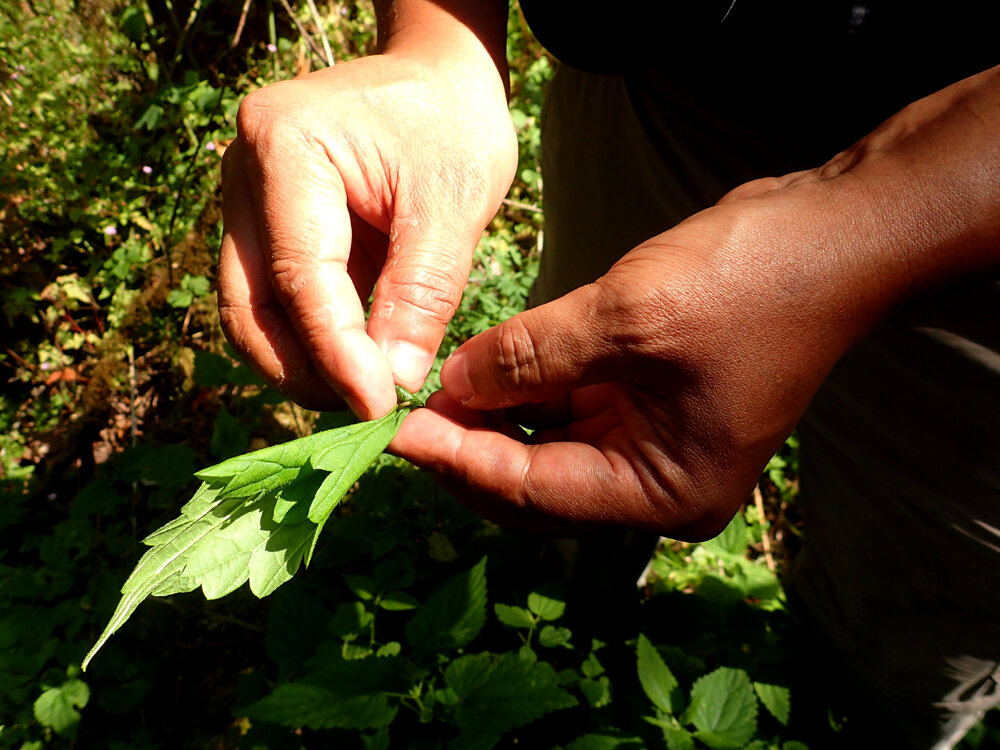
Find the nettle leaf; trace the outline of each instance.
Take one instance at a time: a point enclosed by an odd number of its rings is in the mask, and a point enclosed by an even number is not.
[[[587,678],[580,681],[579,686],[582,692],[590,704],[593,708],[601,708],[611,703],[611,686],[610,679],[605,675],[595,680]]]
[[[662,715],[658,717],[642,717],[645,721],[656,726],[660,727],[667,750],[695,750],[694,736],[680,724],[676,717]]]
[[[142,540],[149,547],[121,589],[123,596],[108,625],[82,663],[84,669],[108,638],[120,628],[147,596],[163,596],[201,589],[208,600],[227,595],[248,581],[252,592],[262,599],[291,578],[303,562],[308,565],[321,530],[331,512],[397,432],[408,412],[421,404],[411,395],[397,388],[400,404],[382,419],[329,430],[227,460],[195,473],[203,482],[189,502],[182,507],[180,516]],[[401,608],[414,604],[408,599],[400,601]]]
[[[640,683],[649,700],[659,709],[669,714],[675,710],[675,695],[678,689],[678,682],[656,649],[644,635],[640,634],[637,643],[637,666]]]
[[[341,728],[348,729],[375,729],[388,726],[395,717],[397,707],[390,705],[388,696],[381,693],[367,693],[352,695],[344,695],[323,685],[294,682],[281,685],[270,695],[242,710],[249,718],[297,728],[303,726],[313,729]]]
[[[486,622],[487,587],[485,573],[486,557],[471,569],[452,577],[441,586],[431,593],[426,602],[406,625],[405,634],[410,644],[425,651],[444,651],[461,647],[473,640]]]
[[[566,605],[564,601],[545,595],[537,590],[529,594],[527,602],[529,610],[542,619],[551,621],[559,619],[565,612]]]
[[[494,606],[494,611],[500,622],[509,627],[516,628],[533,628],[536,622],[535,617],[527,610],[523,608],[515,606],[496,603]]]
[[[720,557],[727,558],[739,558],[746,554],[747,547],[750,542],[747,523],[742,512],[738,512],[731,520],[729,524],[715,537],[702,543],[703,548]]]
[[[552,711],[577,705],[576,699],[561,687],[555,670],[546,662],[528,662],[512,652],[498,656],[488,653],[463,656],[453,661],[444,672],[445,684],[452,689],[459,699],[455,709],[455,722],[460,729],[488,734],[500,735],[509,730],[529,723]]]
[[[337,728],[354,729],[376,729],[390,725],[395,716],[397,707],[389,694],[405,689],[405,682],[400,675],[401,666],[398,660],[391,657],[350,659],[330,657],[313,659],[314,672],[304,678],[279,685],[270,695],[238,711],[249,718],[297,728],[303,726],[315,729]]]
[[[686,715],[697,730],[694,736],[714,750],[727,750],[731,748],[742,748],[753,736],[756,731],[757,699],[746,671],[723,667],[699,678],[692,687],[690,698],[691,702]]]
[[[572,634],[568,628],[545,625],[539,633],[539,645],[550,648],[560,646],[567,648],[572,649],[570,642]]]
[[[770,713],[783,725],[787,726],[790,714],[790,691],[788,687],[762,683],[754,682],[753,687],[758,697]]]
[[[408,409],[398,409],[381,419],[348,426],[332,432],[343,433],[337,441],[316,452],[312,462],[316,468],[331,472],[317,492],[310,506],[308,516],[313,523],[322,524],[347,492],[377,457],[381,454],[398,431],[407,413]]]

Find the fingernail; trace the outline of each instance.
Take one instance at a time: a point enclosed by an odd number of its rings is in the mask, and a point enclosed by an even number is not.
[[[455,353],[448,358],[444,364],[441,373],[441,380],[443,388],[449,395],[463,403],[467,403],[473,396],[474,392],[467,370],[467,359],[465,353]]]
[[[432,354],[410,343],[400,341],[392,344],[388,350],[387,357],[391,369],[396,379],[405,385],[415,386],[423,382],[432,363]]]

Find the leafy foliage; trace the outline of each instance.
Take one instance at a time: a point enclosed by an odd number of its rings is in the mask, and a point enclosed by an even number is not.
[[[340,415],[307,415],[267,389],[221,340],[212,291],[220,232],[218,161],[234,136],[236,105],[252,88],[322,65],[324,39],[340,61],[374,46],[374,12],[365,2],[282,3],[135,3],[112,7],[98,1],[33,0],[0,12],[0,118],[6,139],[0,157],[0,331],[5,382],[0,405],[0,748],[321,747],[483,748],[515,745],[592,749],[638,747],[703,748],[748,737],[748,748],[801,748],[799,687],[786,679],[791,657],[781,646],[788,624],[778,575],[798,540],[796,440],[791,439],[762,476],[763,504],[748,506],[718,540],[700,545],[663,542],[637,597],[640,628],[600,641],[577,601],[548,584],[558,576],[533,542],[507,535],[458,506],[423,473],[385,455],[356,483],[334,470],[345,462],[333,451],[265,448],[345,425]],[[443,343],[441,355],[525,306],[538,257],[544,209],[539,160],[542,91],[554,68],[514,6],[510,14],[511,102],[521,161],[510,195],[475,252],[470,284]],[[145,570],[170,574],[130,578],[128,602],[153,594],[81,676],[78,666],[120,602],[117,588],[142,552]],[[351,433],[358,466],[383,438],[364,431]],[[996,744],[996,720],[970,734],[969,747]],[[181,567],[167,549],[199,549],[202,530],[214,541]],[[195,468],[215,461],[229,467],[190,486]],[[234,456],[263,449],[269,457],[260,467]],[[211,600],[163,595],[200,587]],[[310,574],[287,578],[306,559]],[[330,512],[346,491],[352,501]],[[324,518],[324,543],[313,548]]]
[[[232,592],[249,580],[251,591],[261,599],[292,578],[303,559],[308,566],[319,533],[333,509],[394,437],[409,410],[417,403],[412,395],[400,391],[400,405],[380,419],[329,430],[234,458],[195,473],[204,481],[178,517],[142,540],[151,547],[122,587],[123,598],[98,641],[83,660],[84,669],[106,640],[119,629],[146,597],[183,593],[201,587],[207,600],[216,599]]]

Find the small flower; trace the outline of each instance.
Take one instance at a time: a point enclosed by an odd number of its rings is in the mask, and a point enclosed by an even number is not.
[[[50,492],[47,497],[48,501],[53,501],[57,499],[58,498],[58,494],[54,492]]]
[[[114,236],[118,234],[118,231],[115,225],[109,225],[103,228],[103,233],[108,236]]]
[[[10,80],[16,80],[19,78],[19,74],[16,72],[14,72],[10,74]]]
[[[153,171],[152,167],[148,165],[144,165],[141,169],[142,172],[147,175],[151,174]]]
[[[20,64],[16,66],[16,70],[20,71],[21,72],[25,72],[26,70],[26,66],[22,64]]]
[[[205,149],[210,151],[214,151],[218,148],[217,147],[214,141],[210,141],[205,145]]]
[[[266,45],[266,50],[267,48],[268,52],[273,53],[277,52],[277,47],[274,43],[270,43]]]
[[[44,371],[45,371],[51,368],[51,364],[47,362],[42,362],[40,365],[40,369]]]

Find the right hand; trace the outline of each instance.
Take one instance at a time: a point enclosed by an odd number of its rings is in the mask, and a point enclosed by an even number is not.
[[[395,405],[394,381],[413,391],[421,386],[461,297],[477,241],[509,188],[517,162],[517,147],[501,78],[488,79],[461,65],[438,66],[403,55],[384,54],[367,57],[257,90],[243,101],[238,115],[238,136],[226,152],[223,165],[224,232],[219,263],[219,306],[223,331],[239,353],[264,380],[307,408],[332,409],[345,401],[364,420],[384,415]],[[367,325],[364,308],[374,288],[375,292]]]

